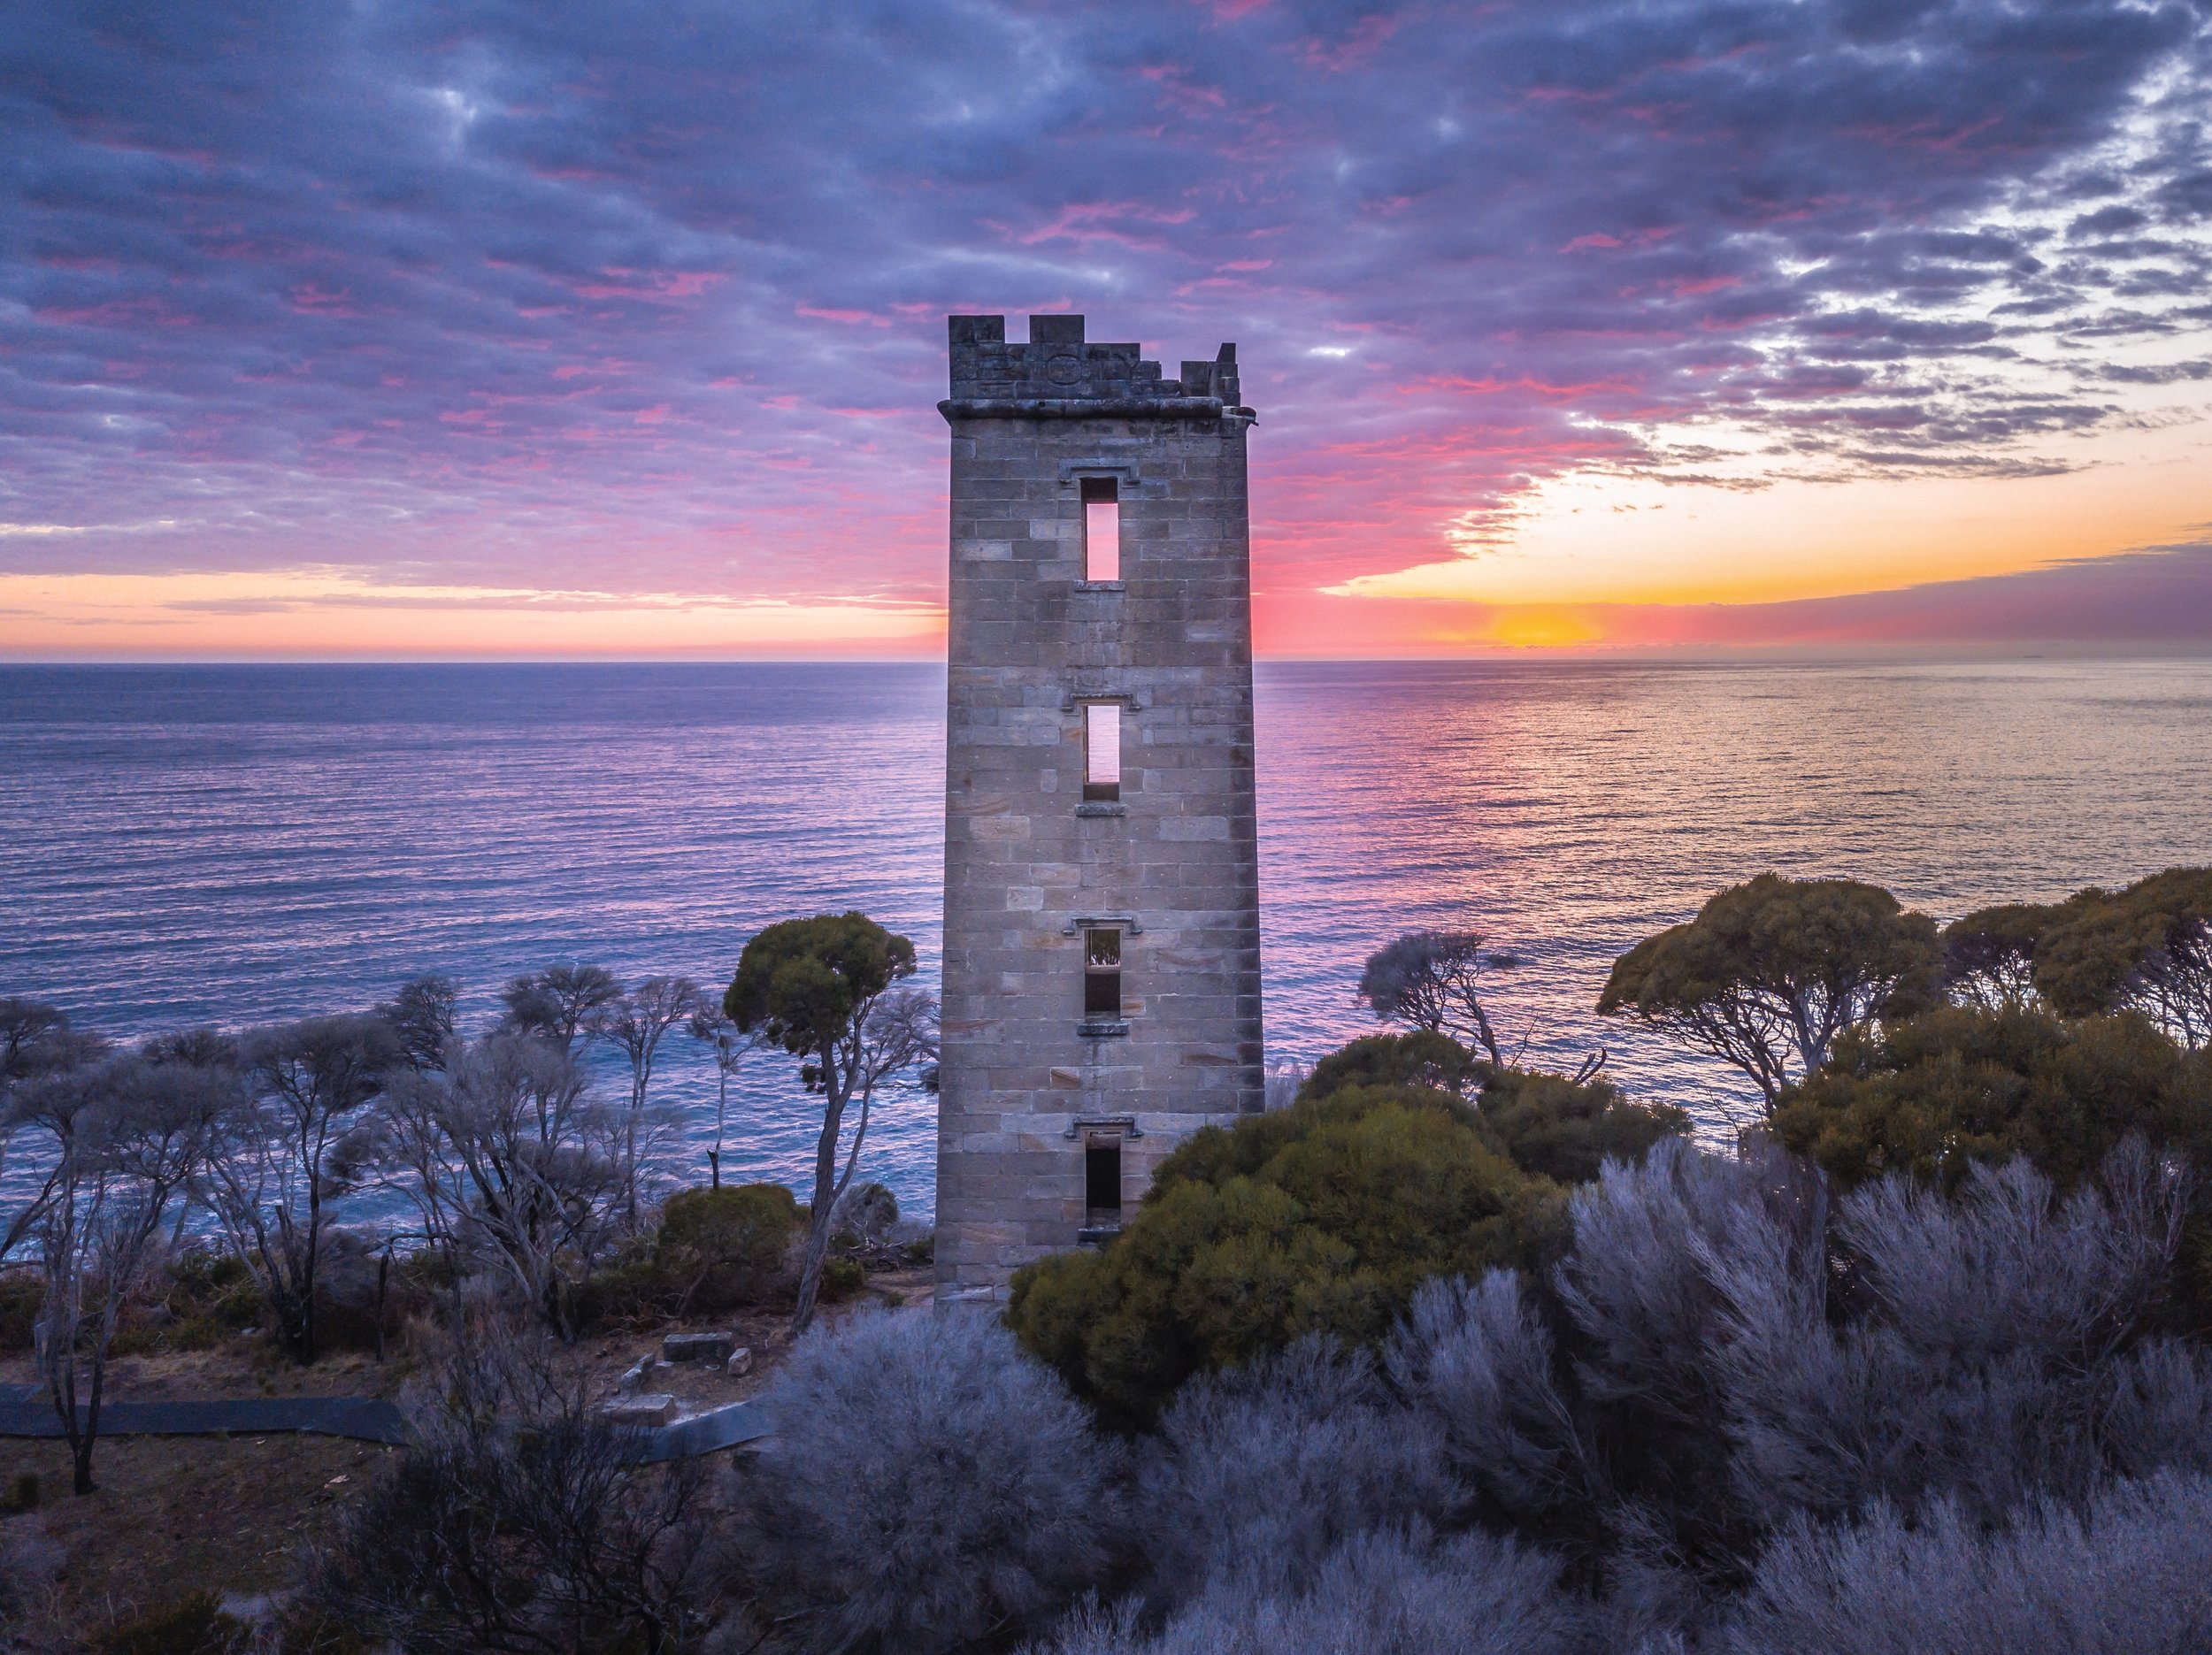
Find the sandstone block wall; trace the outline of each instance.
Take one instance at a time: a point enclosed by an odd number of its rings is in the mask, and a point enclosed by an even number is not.
[[[1241,406],[1233,346],[1166,380],[1134,344],[1086,343],[1081,317],[1033,317],[1027,343],[1007,343],[1002,317],[950,318],[951,538],[943,1011],[936,1252],[939,1303],[998,1297],[1018,1264],[1078,1244],[1087,1222],[1086,1146],[1094,1138],[1120,1147],[1124,1212],[1133,1212],[1159,1158],[1196,1127],[1260,1109],[1263,1100],[1245,438],[1254,416]],[[1124,1015],[1117,1025],[1085,1022],[1084,919],[1121,926]],[[1110,699],[1124,708],[1120,801],[1084,803],[1084,705]],[[1120,503],[1120,579],[1084,580],[1082,483],[1112,478]]]

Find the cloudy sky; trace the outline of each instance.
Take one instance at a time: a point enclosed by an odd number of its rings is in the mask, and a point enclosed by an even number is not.
[[[930,654],[942,646],[945,312],[1073,310],[1171,364],[1236,341],[1251,403],[1260,644],[1279,655],[1511,647],[2201,647],[2212,626],[2212,0],[1715,0],[1342,6],[1285,0],[802,5],[383,0],[37,4],[0,19],[0,655]]]

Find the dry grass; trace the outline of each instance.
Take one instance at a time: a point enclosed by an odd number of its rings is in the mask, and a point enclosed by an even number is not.
[[[12,1522],[34,1522],[63,1548],[67,1565],[56,1608],[64,1625],[90,1636],[131,1616],[174,1603],[196,1590],[250,1597],[280,1590],[289,1580],[294,1556],[366,1482],[387,1449],[340,1438],[281,1434],[263,1437],[119,1437],[102,1441],[95,1459],[96,1491],[82,1498],[71,1496],[69,1458],[61,1443],[0,1438],[0,1483],[27,1469],[38,1475],[45,1498],[36,1516]]]

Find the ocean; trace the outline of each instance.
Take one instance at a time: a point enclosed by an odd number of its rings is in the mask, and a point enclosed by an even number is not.
[[[938,664],[648,664],[0,667],[0,992],[58,1002],[81,1023],[126,1038],[197,1023],[231,1027],[371,1005],[411,975],[439,970],[465,985],[465,1020],[484,1024],[507,977],[560,959],[725,984],[749,935],[778,918],[856,907],[913,939],[931,982],[940,933],[944,670]],[[1683,1104],[1715,1135],[1747,1116],[1754,1099],[1732,1073],[1594,1015],[1611,959],[1726,885],[1764,870],[1873,879],[1940,920],[1994,900],[2042,900],[2211,856],[2212,662],[1708,664],[1517,661],[1497,663],[1263,664],[1257,678],[1263,959],[1270,1061],[1307,1062],[1372,1024],[1353,992],[1366,953],[1416,925],[1472,926],[1520,963],[1497,975],[1494,1020],[1526,1062],[1569,1066],[1603,1047],[1608,1074],[1634,1095]],[[817,1115],[786,1059],[755,1057],[734,1090],[726,1176],[803,1182]],[[934,1116],[926,1098],[896,1101],[872,1127],[864,1168],[918,1214],[932,1204]],[[702,1179],[713,1118],[713,1066],[698,1046],[673,1038],[655,1087],[678,1120],[667,1171]]]

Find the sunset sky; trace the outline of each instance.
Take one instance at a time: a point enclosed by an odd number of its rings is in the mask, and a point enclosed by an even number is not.
[[[1680,0],[1670,3],[929,4],[177,4],[15,5],[0,24],[0,658],[934,654],[942,648],[946,312],[1084,311],[1093,340],[1137,340],[1168,365],[1236,341],[1251,404],[1256,628],[1266,654],[1427,655],[1486,649],[2203,649],[2212,636],[2212,0]]]

